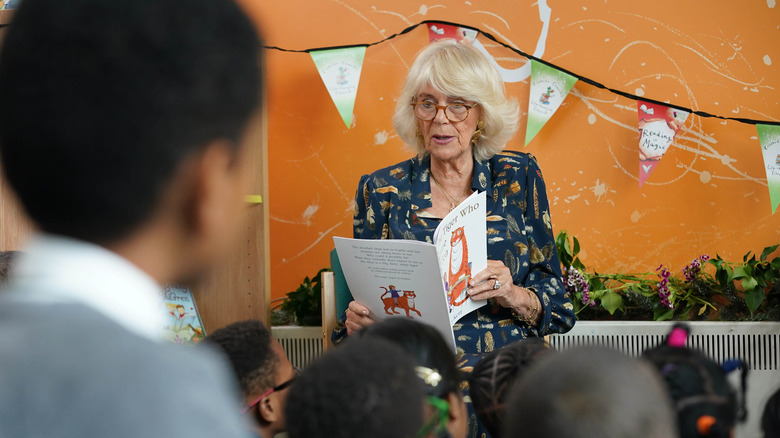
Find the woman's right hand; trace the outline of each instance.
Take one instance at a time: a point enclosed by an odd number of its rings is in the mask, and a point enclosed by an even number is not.
[[[363,328],[374,323],[374,322],[369,316],[369,309],[356,301],[351,301],[346,311],[346,318],[345,327],[347,328],[348,336]]]

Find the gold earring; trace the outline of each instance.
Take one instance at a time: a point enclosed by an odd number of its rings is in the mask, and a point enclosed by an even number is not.
[[[425,145],[425,140],[419,126],[418,126],[416,130],[416,136],[420,145],[420,146],[424,147]]]
[[[475,145],[477,141],[481,138],[483,130],[485,126],[484,122],[480,119],[477,124],[477,128],[474,133],[471,141],[472,145]]]

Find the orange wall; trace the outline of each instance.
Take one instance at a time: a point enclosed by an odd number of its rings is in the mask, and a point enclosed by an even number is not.
[[[780,121],[780,7],[773,1],[692,0],[685,2],[660,2],[547,0],[551,12],[548,32],[545,39],[537,0],[463,1],[454,4],[421,6],[418,1],[310,0],[242,0],[248,11],[259,22],[267,44],[291,50],[375,42],[422,20],[447,20],[483,29],[512,46],[532,54],[540,41],[545,45],[542,58],[561,67],[630,93],[720,115]],[[584,262],[600,272],[649,271],[663,263],[677,271],[701,252],[739,261],[745,252],[780,242],[780,211],[773,216],[755,126],[690,115],[674,144],[640,191],[638,184],[636,102],[579,82],[556,114],[526,149],[537,156],[546,179],[555,231],[566,229],[582,241]],[[283,296],[327,264],[333,236],[351,236],[352,206],[355,188],[360,175],[408,158],[411,154],[392,131],[391,119],[395,98],[414,55],[427,41],[427,30],[423,27],[367,49],[351,129],[345,128],[308,54],[267,50],[269,191],[272,299]],[[515,69],[527,62],[523,57],[480,38],[502,67]],[[528,80],[507,87],[527,107]],[[520,132],[508,148],[521,150],[526,120],[521,119]]]

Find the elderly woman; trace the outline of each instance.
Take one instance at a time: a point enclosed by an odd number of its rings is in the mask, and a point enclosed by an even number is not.
[[[454,327],[459,356],[457,365],[466,372],[486,353],[519,339],[569,331],[575,320],[572,305],[564,289],[560,263],[556,249],[544,182],[536,159],[530,154],[503,150],[516,131],[519,117],[517,101],[506,99],[502,78],[487,58],[471,46],[444,41],[431,44],[421,51],[408,73],[394,116],[394,128],[402,139],[416,150],[417,157],[361,177],[357,191],[353,224],[355,238],[374,239],[411,239],[431,242],[440,220],[475,190],[487,192],[487,241],[488,267],[471,278],[469,293],[473,300],[488,300],[489,304],[462,317]],[[365,306],[353,300],[347,308],[344,325],[333,334],[336,341],[373,323]],[[481,436],[482,426],[473,424],[477,418],[470,414],[470,436]]]
[[[556,249],[544,182],[536,159],[530,154],[504,150],[506,142],[516,133],[519,114],[517,101],[506,99],[502,78],[487,58],[471,46],[444,41],[431,44],[421,51],[408,73],[393,119],[395,129],[401,138],[416,150],[417,157],[363,176],[358,185],[354,216],[354,237],[368,239],[412,239],[430,242],[440,220],[475,190],[487,192],[488,268],[472,276],[469,293],[473,300],[489,300],[489,304],[462,317],[454,327],[458,348],[466,355],[478,356],[518,339],[568,331],[574,323],[573,307],[564,289],[560,264]],[[346,312],[345,329],[350,334],[373,322],[364,306],[353,300]]]

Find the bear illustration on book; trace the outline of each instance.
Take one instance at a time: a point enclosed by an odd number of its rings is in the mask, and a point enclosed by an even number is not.
[[[471,276],[471,263],[469,259],[467,242],[465,236],[464,227],[459,227],[452,232],[451,241],[451,247],[448,279],[445,275],[445,282],[448,291],[450,310],[454,307],[459,306],[465,302],[468,298],[468,282]]]
[[[384,290],[380,298],[384,304],[384,310],[388,315],[401,314],[396,309],[400,308],[405,310],[406,316],[410,318],[414,318],[409,314],[410,310],[416,313],[421,317],[421,312],[415,308],[415,299],[416,295],[414,291],[406,290],[400,291],[393,285],[388,285],[389,289],[382,286],[379,287]],[[384,297],[390,293],[390,297]]]

